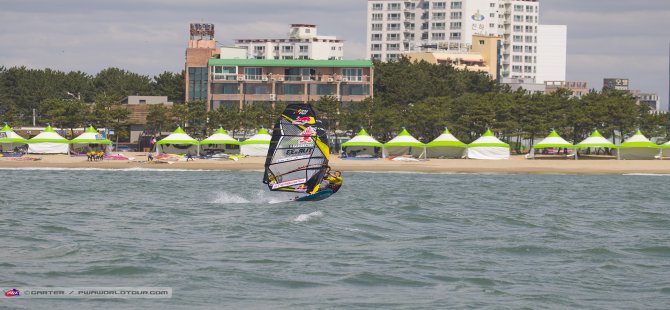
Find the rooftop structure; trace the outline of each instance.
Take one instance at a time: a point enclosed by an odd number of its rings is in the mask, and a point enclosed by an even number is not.
[[[264,59],[312,59],[321,60],[325,59],[338,60],[343,59],[344,49],[344,45],[343,41],[338,39],[334,36],[319,36],[317,26],[309,24],[291,24],[288,33],[288,38],[272,39],[235,39],[235,47],[247,49],[247,58]]]

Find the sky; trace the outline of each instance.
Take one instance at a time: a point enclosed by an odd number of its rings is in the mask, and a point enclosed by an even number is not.
[[[93,75],[105,68],[116,67],[152,77],[165,71],[178,72],[182,70],[190,23],[197,22],[214,23],[216,28],[215,36],[221,45],[230,46],[236,38],[286,38],[290,23],[316,24],[320,35],[336,36],[345,41],[345,59],[365,59],[367,0],[87,0],[0,0],[0,67],[25,66],[31,68],[50,68],[65,71],[82,71]],[[670,0],[540,0],[540,24],[568,25],[567,79],[573,81],[587,81],[590,88],[601,89],[603,78],[629,78],[631,89],[657,93],[661,98],[662,109],[667,110],[669,92],[668,88],[670,37]]]

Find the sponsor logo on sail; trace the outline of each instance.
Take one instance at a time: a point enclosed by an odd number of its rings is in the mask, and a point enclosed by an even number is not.
[[[15,288],[13,289],[12,289],[4,291],[4,296],[9,297],[17,297],[21,295],[19,290]]]
[[[291,180],[275,184],[272,187],[272,189],[276,189],[281,187],[285,187],[299,184],[307,182],[305,178],[302,178],[300,179]]]
[[[302,132],[301,133],[302,138],[297,142],[301,143],[312,143],[313,141],[311,137],[312,136],[316,134],[316,131],[312,126],[308,127]]]
[[[292,121],[292,124],[299,125],[311,124],[315,124],[315,119],[312,117],[299,117]]]

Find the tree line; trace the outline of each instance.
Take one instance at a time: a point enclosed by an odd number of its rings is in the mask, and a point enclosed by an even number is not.
[[[662,137],[668,135],[668,113],[650,113],[648,106],[636,104],[636,100],[627,92],[611,90],[591,91],[579,98],[571,96],[570,90],[560,90],[552,94],[540,94],[511,89],[492,80],[484,73],[458,70],[450,66],[412,62],[403,57],[399,61],[384,63],[375,61],[374,96],[361,102],[339,102],[333,97],[324,97],[312,103],[331,135],[352,135],[362,128],[382,142],[388,141],[405,127],[412,135],[425,142],[435,139],[446,127],[458,138],[467,143],[473,141],[487,129],[491,129],[499,138],[519,148],[522,140],[545,137],[553,127],[566,139],[576,142],[589,135],[594,128],[618,142],[630,135],[639,127],[647,136]],[[129,113],[118,101],[129,95],[167,95],[173,106],[150,105],[146,127],[152,132],[172,131],[179,124],[196,138],[204,138],[221,125],[234,135],[244,135],[261,127],[270,128],[287,103],[251,102],[245,103],[242,109],[219,108],[208,112],[206,101],[196,101],[183,104],[184,92],[183,73],[165,72],[152,78],[116,68],[105,69],[95,75],[78,72],[64,72],[47,69],[39,70],[22,67],[0,68],[0,117],[14,126],[31,124],[34,108],[41,124],[48,122],[63,128],[82,127],[90,123],[97,127],[115,128],[123,140],[127,134],[125,130]]]

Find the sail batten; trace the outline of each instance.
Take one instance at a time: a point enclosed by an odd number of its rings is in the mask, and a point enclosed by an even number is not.
[[[329,151],[326,134],[312,107],[307,104],[292,104],[287,107],[274,125],[272,138],[266,159],[263,182],[268,185],[270,190],[309,193],[316,192],[325,174],[328,165]]]

